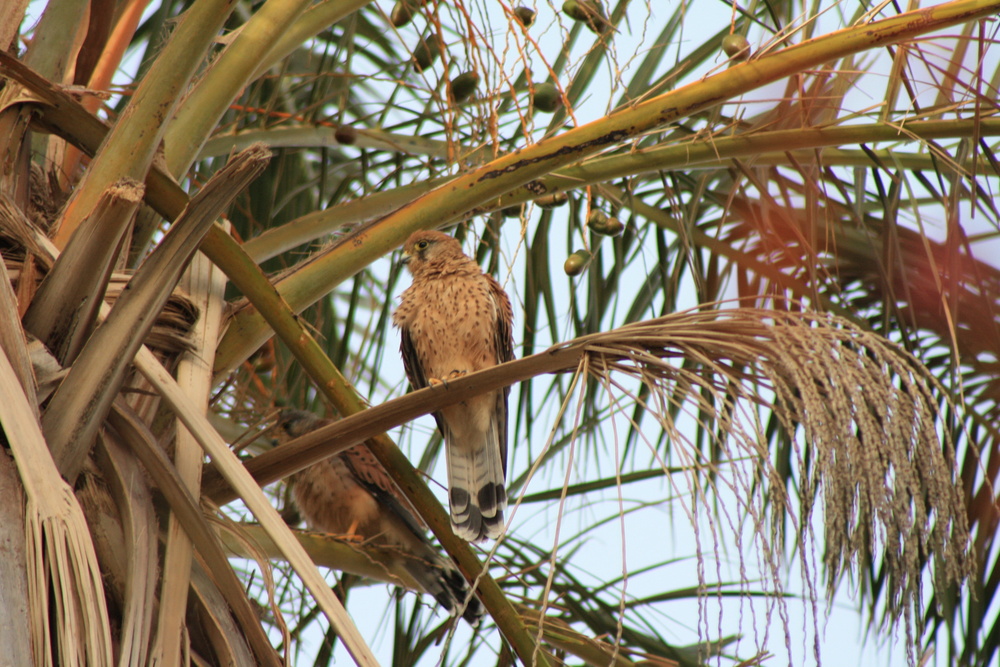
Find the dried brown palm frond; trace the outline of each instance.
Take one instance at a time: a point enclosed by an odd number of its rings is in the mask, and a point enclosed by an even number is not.
[[[5,546],[6,557],[0,563],[0,586],[5,592],[4,599],[6,611],[12,616],[26,618],[29,613],[25,523],[22,502],[5,504],[0,510],[0,539]],[[6,647],[8,658],[13,664],[30,664],[32,659],[31,638],[25,633],[22,624],[0,624],[0,644]],[[0,452],[0,491],[5,497],[21,500],[23,492],[16,465],[7,452]]]
[[[26,538],[25,561],[27,576],[28,627],[35,664],[112,664],[112,639],[100,568],[83,511],[70,486],[61,478],[49,453],[35,415],[34,406],[29,405],[5,351],[0,356],[0,415],[20,477],[25,499],[24,520]],[[55,601],[54,613],[49,613],[50,599]]]
[[[176,355],[191,348],[190,329],[198,317],[199,312],[188,294],[183,289],[177,289],[170,294],[163,308],[156,318],[150,331],[145,338],[145,344],[165,358]],[[109,306],[113,305],[127,284],[130,277],[128,273],[112,273],[105,294],[105,301]],[[5,256],[7,270],[11,280],[17,282],[21,276],[22,262],[9,259]]]

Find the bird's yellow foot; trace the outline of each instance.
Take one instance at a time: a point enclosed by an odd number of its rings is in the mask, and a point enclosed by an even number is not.
[[[433,387],[444,385],[446,388],[449,381],[462,377],[468,373],[464,370],[452,370],[446,378],[442,379],[431,377],[427,379],[427,385]]]
[[[365,537],[357,533],[359,525],[359,521],[355,521],[350,524],[346,534],[336,536],[341,540],[353,543],[360,544],[365,541]]]

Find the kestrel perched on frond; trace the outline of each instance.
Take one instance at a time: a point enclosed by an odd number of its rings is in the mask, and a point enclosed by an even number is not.
[[[434,549],[417,514],[381,465],[365,445],[357,445],[310,466],[292,476],[292,497],[302,516],[313,529],[385,547],[398,554],[398,561],[420,586],[452,614],[461,611],[463,617],[474,626],[483,614],[483,608],[476,596],[469,596],[469,585],[453,564]],[[285,409],[280,413],[277,426],[280,441],[301,436],[332,422],[304,410]]]
[[[513,311],[509,300],[499,283],[463,252],[458,240],[438,231],[417,231],[403,245],[403,259],[412,274],[412,284],[404,293],[392,319],[401,332],[401,348],[406,374],[415,390],[472,372],[489,368],[513,359],[512,329]],[[445,440],[451,521],[455,534],[471,542],[497,538],[502,533],[506,503],[505,476],[507,453],[507,403],[509,387],[469,398],[433,413]]]

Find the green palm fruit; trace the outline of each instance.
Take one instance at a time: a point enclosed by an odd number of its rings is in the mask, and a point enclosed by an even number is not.
[[[617,217],[609,216],[599,209],[593,209],[588,216],[587,225],[590,230],[597,234],[608,236],[619,236],[624,230],[624,225]]]
[[[603,234],[608,220],[608,216],[601,210],[596,208],[591,210],[588,215],[586,225],[587,223],[588,228],[597,233]]]
[[[441,48],[440,43],[435,35],[429,35],[420,41],[414,49],[412,56],[414,68],[417,72],[422,72],[433,64],[440,54]]]
[[[456,103],[460,103],[468,98],[475,92],[480,81],[479,75],[473,71],[460,74],[450,81],[450,92],[452,100]]]
[[[525,28],[530,27],[533,23],[536,15],[535,11],[527,7],[519,6],[514,9],[513,12],[515,17]]]
[[[555,85],[549,82],[535,84],[533,103],[536,109],[549,113],[553,112],[562,105],[562,98],[558,90]]]
[[[400,28],[410,23],[418,8],[418,3],[412,1],[402,0],[398,0],[391,10],[390,17],[390,21],[394,27]]]
[[[591,253],[586,250],[577,250],[566,259],[564,265],[564,272],[570,276],[577,276],[583,273],[587,267],[592,257]]]
[[[586,21],[588,16],[585,10],[582,8],[577,0],[567,0],[562,7],[563,12],[575,21]]]
[[[722,41],[722,49],[727,56],[737,61],[745,61],[750,57],[751,51],[749,42],[746,37],[740,34],[727,34]]]
[[[604,234],[608,236],[615,237],[620,235],[623,233],[625,226],[617,217],[610,216],[606,224]]]
[[[539,197],[534,200],[537,206],[544,209],[553,209],[568,203],[568,195],[564,192],[560,192],[549,195],[546,195]]]
[[[563,12],[575,21],[583,22],[591,31],[597,34],[602,34],[606,32],[610,26],[605,14],[600,0],[567,0],[563,5]]]

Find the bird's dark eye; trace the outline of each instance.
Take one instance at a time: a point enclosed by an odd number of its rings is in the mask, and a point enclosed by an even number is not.
[[[427,248],[429,244],[429,242],[425,240],[420,240],[422,241],[418,241],[415,245],[418,250],[423,250]]]

